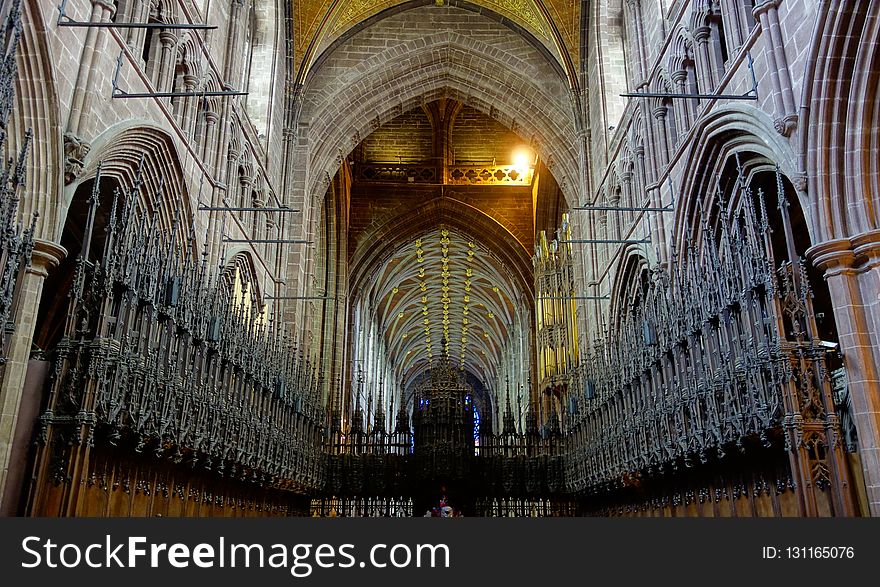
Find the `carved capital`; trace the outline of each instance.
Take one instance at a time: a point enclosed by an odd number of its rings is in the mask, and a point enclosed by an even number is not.
[[[90,144],[72,133],[66,132],[63,136],[64,162],[64,170],[65,186],[72,183],[81,175],[83,168],[83,162],[90,150]]]
[[[760,15],[765,13],[771,9],[776,9],[780,0],[765,0],[763,1],[759,1],[755,6],[752,11],[755,18],[759,20]]]
[[[162,30],[159,34],[159,40],[163,48],[169,48],[173,46],[177,41],[177,36],[175,32],[168,30]]]
[[[51,270],[58,266],[63,259],[67,256],[68,251],[59,244],[51,241],[40,239],[35,239],[30,265],[26,271],[44,278],[48,275]]]
[[[819,269],[827,272],[833,272],[837,270],[851,268],[855,259],[855,254],[851,247],[851,243],[849,239],[834,239],[817,244],[807,250],[806,253],[807,258]]]
[[[671,73],[670,77],[674,83],[678,84],[682,84],[687,78],[688,74],[687,70],[683,69],[679,69]]]
[[[695,42],[700,43],[706,43],[711,35],[711,28],[708,26],[700,26],[693,30],[693,35]]]
[[[782,136],[789,137],[797,127],[798,118],[796,114],[791,114],[784,117],[775,119],[774,122],[774,126],[777,132]]]
[[[116,6],[112,0],[91,0],[93,5],[102,7],[109,12],[109,17],[112,17],[116,10]]]
[[[852,247],[857,257],[864,258],[870,262],[880,260],[880,230],[872,230],[858,235],[851,238]]]
[[[193,91],[197,86],[199,78],[197,76],[190,74],[186,74],[183,76],[183,80],[184,86],[187,91]]]

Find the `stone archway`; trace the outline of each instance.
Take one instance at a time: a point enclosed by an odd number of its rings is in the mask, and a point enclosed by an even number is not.
[[[817,22],[802,102],[808,110],[808,122],[802,145],[808,192],[817,209],[818,243],[807,252],[813,264],[824,271],[835,304],[835,313],[840,329],[840,343],[849,371],[849,386],[864,467],[870,513],[875,516],[880,515],[880,354],[880,339],[877,334],[880,323],[880,171],[876,156],[880,138],[877,92],[880,87],[880,6],[877,2],[846,1],[825,4]]]

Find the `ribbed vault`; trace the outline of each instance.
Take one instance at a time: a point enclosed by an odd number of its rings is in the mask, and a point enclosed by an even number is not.
[[[370,322],[377,328],[383,342],[384,358],[393,372],[394,381],[407,387],[444,355],[454,364],[473,375],[487,390],[494,391],[501,387],[505,361],[528,352],[526,339],[531,317],[531,288],[525,251],[509,233],[492,219],[460,202],[447,198],[438,198],[405,218],[389,221],[387,230],[377,229],[374,234],[385,236],[366,239],[374,245],[357,250],[353,258],[352,295],[355,306],[368,309]]]
[[[569,0],[472,0],[365,0],[341,2],[337,0],[304,0],[294,3],[294,59],[301,76],[305,75],[327,48],[373,22],[406,9],[423,5],[450,5],[490,17],[521,33],[552,56],[560,68],[565,69],[573,84],[577,84],[576,67],[579,57],[581,2]]]

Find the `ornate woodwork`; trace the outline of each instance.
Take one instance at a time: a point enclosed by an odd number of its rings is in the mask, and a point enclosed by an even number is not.
[[[11,147],[9,123],[15,99],[14,86],[17,73],[16,56],[21,33],[21,9],[20,0],[11,4],[9,12],[0,32],[0,113],[0,152],[10,158],[0,163],[0,329],[0,366],[6,363],[10,338],[16,327],[15,320],[16,301],[21,292],[21,281],[25,268],[29,265],[34,245],[34,231],[37,218],[36,213],[27,225],[23,225],[19,217],[19,202],[25,183],[27,156],[31,139],[31,132],[25,133],[24,142],[17,154],[8,153]]]
[[[139,175],[130,192],[117,189],[112,198],[102,254],[94,256],[90,249],[101,197],[100,172],[90,196],[83,249],[77,260],[63,337],[54,351],[47,406],[39,421],[39,452],[34,472],[36,482],[28,511],[40,515],[81,515],[91,507],[86,488],[90,476],[107,474],[94,469],[94,463],[113,453],[148,460],[144,466],[158,473],[173,465],[188,471],[211,472],[223,479],[227,494],[259,493],[264,488],[302,494],[323,484],[321,379],[291,344],[285,330],[263,316],[260,309],[237,298],[225,278],[209,268],[206,255],[196,254],[194,229],[185,229],[178,217],[170,227],[161,225],[158,204],[145,204]],[[271,505],[288,511],[283,493]]]
[[[845,377],[834,347],[819,336],[807,266],[796,250],[788,200],[778,171],[776,201],[781,221],[774,236],[763,193],[753,193],[741,168],[733,193],[717,195],[717,209],[704,213],[668,265],[655,265],[644,288],[636,288],[619,320],[583,349],[579,348],[571,248],[541,240],[535,256],[537,391],[522,422],[507,397],[500,422],[487,418],[476,431],[473,392],[459,371],[442,359],[408,399],[401,384],[395,427],[387,431],[382,392],[369,430],[358,392],[351,414],[343,414],[339,399],[325,406],[323,376],[294,346],[284,328],[264,317],[256,303],[245,304],[197,250],[195,230],[178,219],[166,226],[138,177],[131,190],[117,190],[109,200],[105,237],[95,240],[99,215],[108,209],[99,171],[89,198],[83,250],[77,258],[63,336],[51,353],[51,374],[38,431],[28,512],[37,515],[414,515],[445,485],[458,492],[469,514],[498,516],[605,515],[721,516],[850,515],[859,512],[850,464],[858,451]],[[30,137],[26,133],[23,147],[0,168],[0,364],[5,362],[23,271],[31,260],[35,219],[23,226],[18,209]],[[14,2],[0,39],[0,152],[7,153],[21,3]],[[439,169],[427,166],[366,165],[358,168],[360,180],[437,183]],[[449,168],[450,184],[530,183],[512,167]],[[66,182],[76,181],[89,146],[70,134],[64,142]]]
[[[439,182],[439,171],[437,167],[428,165],[408,164],[386,164],[358,163],[356,167],[357,179],[364,181],[377,182],[410,183],[428,183],[435,184]]]
[[[449,168],[449,183],[455,185],[530,185],[533,178],[533,169],[522,169],[512,165],[495,166],[454,165]]]
[[[819,340],[812,308],[812,295],[805,264],[795,251],[788,203],[778,171],[777,190],[785,257],[777,259],[763,193],[753,194],[741,170],[734,194],[719,195],[718,226],[712,227],[705,214],[697,239],[689,239],[670,267],[655,266],[646,289],[638,295],[618,325],[587,347],[572,382],[573,406],[566,438],[566,485],[571,494],[603,498],[641,486],[647,504],[622,506],[655,509],[709,497],[794,491],[794,505],[783,512],[777,503],[776,515],[852,515],[856,510],[843,439],[833,396],[829,362],[834,346]],[[738,458],[758,469],[767,462],[769,473],[726,471],[725,463]],[[684,477],[693,480],[711,466],[718,472],[702,485],[685,489]],[[665,477],[670,482],[660,495],[647,490]]]
[[[445,491],[449,491],[451,503],[468,515],[561,515],[574,512],[578,505],[564,494],[564,469],[561,451],[563,445],[559,423],[539,429],[536,414],[529,414],[524,427],[518,425],[508,396],[503,418],[503,427],[494,431],[485,422],[475,431],[473,392],[460,371],[444,359],[438,359],[431,369],[429,377],[413,391],[411,409],[401,393],[395,430],[387,434],[380,426],[369,433],[363,428],[364,413],[360,403],[356,403],[350,426],[346,432],[334,427],[334,453],[329,457],[324,495],[313,502],[312,511],[317,515],[386,515],[414,508],[417,516]],[[375,422],[384,422],[384,417],[376,416]]]

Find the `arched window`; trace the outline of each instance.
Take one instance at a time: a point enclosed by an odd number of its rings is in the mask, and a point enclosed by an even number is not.
[[[243,309],[245,313],[253,313],[260,316],[265,316],[265,307],[261,299],[261,295],[252,260],[247,253],[238,253],[228,262],[222,273],[222,277],[232,302]]]
[[[670,77],[674,85],[674,92],[679,95],[690,94],[696,94],[700,92],[695,69],[695,64],[693,52],[693,41],[688,32],[682,28],[673,44],[673,53],[670,60]],[[699,103],[694,99],[677,99],[674,104],[677,121],[678,136],[672,137],[674,143],[678,144],[688,132],[698,113]]]
[[[757,23],[752,12],[756,4],[755,0],[720,0],[724,7],[719,11],[727,16],[727,29],[728,41],[731,52],[735,52],[745,43]]]
[[[721,72],[725,71],[730,55],[729,39],[727,38],[724,20],[719,2],[716,0],[712,0],[709,11],[707,21],[711,31],[712,51],[715,56],[715,70]]]
[[[650,272],[646,258],[632,249],[622,256],[613,288],[612,310],[609,315],[613,317],[614,322],[612,326],[614,330],[618,330],[625,321],[626,317],[633,313],[637,308],[643,305],[648,292],[650,281]]]
[[[159,41],[159,29],[150,28],[144,31],[144,39],[141,51],[141,56],[144,66],[145,73],[156,83],[157,81],[161,49]],[[157,0],[152,0],[149,4],[146,22],[152,24],[163,22],[163,13],[161,4]],[[134,16],[134,11],[131,11],[131,15]]]
[[[250,90],[251,75],[253,63],[253,54],[254,44],[257,34],[257,26],[255,2],[251,2],[249,8],[245,26],[243,40],[243,54],[245,58],[242,69],[242,78],[239,85],[242,91],[249,92]],[[244,96],[244,104],[248,104],[248,96]]]
[[[241,70],[242,76],[239,86],[248,93],[243,99],[244,108],[263,141],[268,134],[271,114],[271,106],[277,54],[275,50],[278,14],[276,0],[254,0],[248,4],[247,18],[242,32],[244,61]]]
[[[627,102],[619,94],[627,92],[630,74],[627,70],[626,48],[624,40],[626,15],[622,3],[618,0],[613,1],[596,3],[595,33],[599,40],[596,46],[597,56],[599,60],[599,71],[602,78],[602,86],[604,90],[604,105],[608,126],[616,126],[622,115]]]

